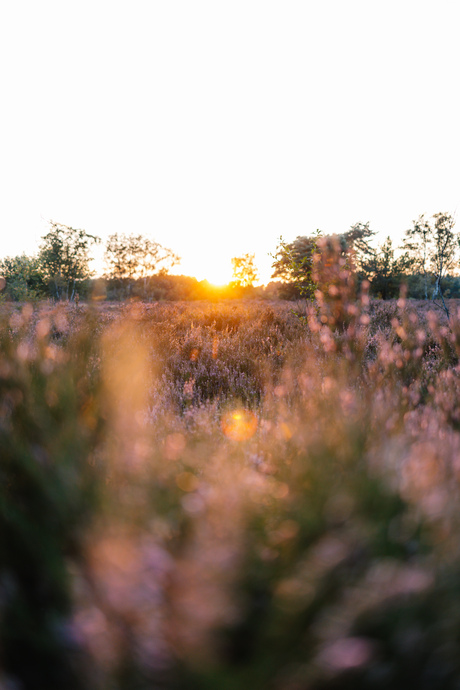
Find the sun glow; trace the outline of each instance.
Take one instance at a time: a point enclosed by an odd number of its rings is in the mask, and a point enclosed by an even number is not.
[[[188,259],[183,261],[175,268],[174,272],[196,277],[198,281],[207,280],[212,287],[222,287],[227,285],[232,280],[233,276],[231,263],[231,259],[219,258],[219,260],[211,255],[195,257],[194,260]]]
[[[216,288],[219,289],[223,288],[227,286],[229,281],[225,282],[216,282],[206,279],[212,288]]]

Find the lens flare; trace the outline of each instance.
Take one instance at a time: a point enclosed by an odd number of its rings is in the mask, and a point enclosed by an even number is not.
[[[257,418],[251,411],[244,409],[238,409],[227,412],[223,416],[221,422],[222,431],[230,440],[242,441],[250,439],[254,434],[257,428]]]

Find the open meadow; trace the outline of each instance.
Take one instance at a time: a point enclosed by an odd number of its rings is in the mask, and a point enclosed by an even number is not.
[[[53,305],[0,305],[0,514],[2,539],[0,571],[0,689],[70,690],[299,690],[343,688],[460,688],[460,406],[460,325],[452,299],[450,323],[427,302],[369,300],[365,292],[352,299],[344,285],[313,304],[251,301]]]

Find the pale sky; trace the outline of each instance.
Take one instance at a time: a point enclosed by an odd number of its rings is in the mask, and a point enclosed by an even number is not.
[[[316,231],[343,232],[356,222],[370,222],[382,241],[390,233],[397,241],[420,213],[457,212],[460,199],[460,109],[459,86],[460,48],[460,2],[443,0],[313,0],[219,0],[39,1],[3,0],[0,4],[0,256],[35,252],[50,219],[105,237],[114,232],[147,234],[184,257],[178,272],[224,283],[231,277],[231,257],[254,251],[265,283],[269,278],[270,252],[274,251],[280,234],[287,240]]]

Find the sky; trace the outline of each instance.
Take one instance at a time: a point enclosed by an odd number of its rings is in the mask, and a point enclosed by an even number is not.
[[[286,242],[319,229],[326,233],[344,232],[355,222],[369,222],[381,241],[389,234],[397,244],[418,214],[457,213],[460,199],[460,106],[458,72],[460,61],[460,5],[459,1],[390,0],[130,0],[28,1],[0,2],[0,257],[35,252],[52,219],[106,239],[111,233],[145,234],[181,255],[182,263],[175,271],[221,284],[231,279],[231,257],[254,252],[263,283],[269,281],[271,258],[281,235]]]

